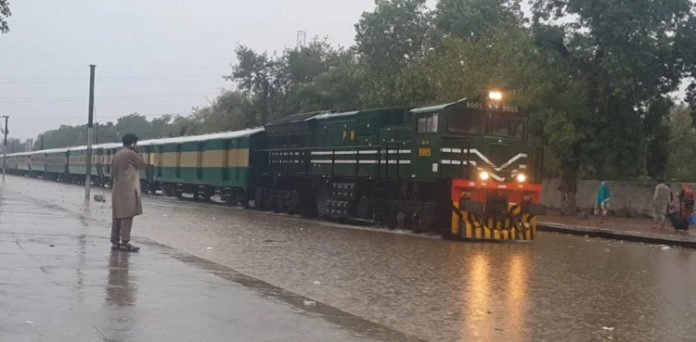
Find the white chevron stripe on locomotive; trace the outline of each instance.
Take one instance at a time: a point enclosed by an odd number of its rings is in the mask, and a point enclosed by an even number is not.
[[[529,156],[525,153],[520,153],[513,157],[509,160],[500,166],[498,166],[487,158],[486,156],[476,149],[469,149],[468,152],[475,155],[487,164],[492,167],[497,171],[501,171],[511,165],[516,161],[522,158],[526,158]],[[449,148],[441,148],[441,152],[446,153],[462,153],[467,154],[467,149]]]

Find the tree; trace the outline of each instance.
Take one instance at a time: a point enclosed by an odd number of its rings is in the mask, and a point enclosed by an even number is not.
[[[9,7],[9,1],[7,0],[0,0],[0,33],[6,33],[9,31],[9,27],[7,22],[7,18],[11,16],[11,11]]]
[[[311,43],[309,47],[288,52],[286,70],[289,79],[288,88],[288,106],[294,112],[305,112],[325,109],[342,110],[353,110],[361,106],[362,88],[365,78],[364,68],[359,64],[354,50],[334,49],[328,45],[316,45],[313,49]],[[298,67],[307,68],[314,71],[308,74],[297,71]],[[311,56],[319,54],[320,58]]]
[[[264,124],[283,111],[283,104],[285,90],[283,85],[284,81],[281,77],[280,69],[281,65],[280,61],[268,56],[266,53],[259,53],[245,46],[241,46],[236,49],[238,63],[234,65],[232,74],[224,77],[226,79],[232,81],[237,82],[239,88],[244,94],[250,98],[250,107],[247,109],[254,112],[254,124]]]
[[[253,119],[246,116],[245,113],[246,104],[244,96],[240,93],[235,91],[226,91],[219,95],[215,101],[210,106],[194,110],[193,121],[199,124],[201,133],[212,133],[216,132],[238,130],[244,128],[253,126],[255,123]]]
[[[438,29],[447,34],[450,34],[456,37],[466,39],[472,38],[476,39],[486,37],[503,25],[510,26],[510,25],[521,26],[522,20],[522,14],[520,8],[520,0],[439,0],[435,13],[435,24]]]
[[[324,40],[315,39],[306,46],[286,50],[279,56],[272,56],[243,47],[237,49],[238,64],[233,65],[233,74],[224,77],[236,83],[242,97],[237,100],[242,122],[249,126],[260,125],[289,114],[327,109],[358,108],[363,90],[365,72],[358,63],[354,49],[334,48]]]
[[[680,181],[692,181],[696,180],[696,150],[692,147],[696,145],[696,132],[693,127],[693,120],[690,115],[688,107],[684,106],[678,106],[673,109],[669,118],[669,124],[671,135],[669,142],[668,175],[669,179]]]
[[[563,130],[546,130],[548,141],[564,141],[568,146],[562,153],[562,191],[570,198],[574,198],[577,173],[582,169],[599,178],[631,178],[646,172],[644,163],[647,146],[646,137],[660,136],[662,128],[660,124],[645,124],[647,119],[654,123],[666,115],[665,96],[676,88],[682,78],[687,75],[687,44],[679,42],[692,41],[694,14],[689,0],[638,0],[629,2],[594,0],[570,0],[566,1],[536,0],[533,5],[535,27],[545,45],[556,51],[556,59],[569,66],[564,71],[583,100],[582,115],[571,115],[569,111],[563,111],[564,103],[556,108],[555,123],[567,128],[574,127],[575,134],[568,138]]]
[[[432,15],[427,11],[425,0],[375,0],[376,7],[374,11],[363,13],[360,20],[356,25],[356,47],[361,64],[365,66],[369,76],[365,85],[369,90],[365,93],[370,95],[363,100],[369,105],[396,105],[391,97],[391,92],[395,84],[397,75],[409,64],[417,61],[429,51]]]

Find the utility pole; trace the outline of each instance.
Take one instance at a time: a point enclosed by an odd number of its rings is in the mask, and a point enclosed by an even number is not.
[[[297,34],[297,43],[296,47],[298,50],[306,45],[306,31],[298,31]]]
[[[4,142],[3,155],[2,174],[2,181],[4,184],[6,172],[7,158],[7,137],[9,132],[8,128],[8,124],[9,116],[5,115],[6,116],[1,116],[5,119],[5,123],[3,129],[2,127],[2,132],[4,135]]]
[[[95,71],[96,65],[90,65],[90,77],[89,100],[88,116],[87,135],[86,167],[85,186],[85,201],[89,202],[90,196],[91,180],[92,158],[92,142],[93,128],[94,94]]]

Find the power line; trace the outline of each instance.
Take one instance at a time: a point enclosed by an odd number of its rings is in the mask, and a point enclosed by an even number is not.
[[[135,112],[127,114],[99,114],[99,118],[102,122],[108,119],[116,119],[134,114],[149,118],[152,117],[158,117],[166,115],[175,116],[187,116],[193,114],[190,112],[175,112],[153,113],[144,113]],[[60,115],[50,114],[48,115],[22,115],[23,118],[30,118],[43,119],[47,118],[62,119],[79,119],[84,117],[84,115],[73,114],[67,115]]]
[[[180,80],[197,79],[218,78],[222,79],[222,75],[219,73],[199,73],[195,74],[169,75],[140,75],[120,76],[106,77],[100,78],[100,82],[131,82],[154,81],[165,81]],[[0,79],[0,85],[32,85],[55,84],[78,83],[86,82],[84,78],[50,78],[46,79],[40,78],[30,78],[26,79]]]
[[[74,102],[76,101],[81,102],[85,101],[84,96],[65,96],[61,97],[0,97],[0,103],[31,103],[46,102],[50,103],[61,102]],[[155,98],[178,97],[191,97],[208,96],[211,94],[197,93],[171,93],[169,94],[154,94],[132,95],[101,96],[98,96],[99,101],[109,101],[129,99],[146,99]]]

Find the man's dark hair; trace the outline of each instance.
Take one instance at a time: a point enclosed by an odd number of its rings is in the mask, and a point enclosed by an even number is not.
[[[135,135],[130,133],[127,133],[122,137],[122,141],[124,146],[130,146],[138,141],[138,137]]]

